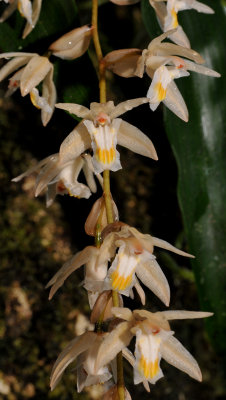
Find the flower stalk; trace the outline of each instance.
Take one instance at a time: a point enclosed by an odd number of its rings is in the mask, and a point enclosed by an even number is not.
[[[106,103],[106,80],[105,73],[106,69],[105,66],[105,62],[103,62],[103,56],[99,38],[98,29],[98,0],[92,0],[92,16],[93,36],[93,40],[97,58],[99,66],[99,83],[100,99],[100,103]],[[107,219],[108,224],[112,223],[114,222],[113,215],[111,195],[110,186],[110,170],[103,170],[103,191],[106,209]],[[122,352],[117,354],[117,383],[119,400],[124,400],[125,398],[124,378],[123,373],[123,363]],[[112,295],[113,307],[119,307],[119,297],[118,292],[113,290]],[[95,240],[97,244],[99,243],[97,234]],[[98,235],[98,225],[96,232]]]

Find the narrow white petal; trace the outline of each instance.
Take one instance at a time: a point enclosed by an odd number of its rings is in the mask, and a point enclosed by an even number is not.
[[[187,107],[181,94],[176,85],[174,81],[171,81],[168,85],[165,99],[163,101],[164,104],[175,114],[181,119],[186,122],[188,122],[188,112]]]
[[[144,133],[134,126],[130,124],[125,121],[122,121],[119,129],[118,136],[118,144],[129,149],[130,150],[138,154],[151,158],[158,161],[158,157],[156,151],[152,142]]]
[[[4,11],[2,15],[1,14],[0,23],[3,22],[11,16],[13,12],[17,9],[17,1],[13,1]]]
[[[207,6],[207,5],[197,1],[192,1],[192,8],[198,11],[199,12],[209,14],[214,14],[215,12],[211,7]]]
[[[140,105],[148,102],[147,98],[143,97],[145,98],[134,98],[136,99],[129,100],[122,102],[116,106],[115,107],[111,113],[109,115],[111,119],[117,118],[117,117],[134,108],[139,106]]]
[[[199,73],[209,76],[216,77],[220,77],[221,75],[217,72],[202,65],[197,64],[187,60],[185,60],[185,66],[187,70],[190,70]]]
[[[46,101],[49,106],[50,106],[51,112],[46,112],[46,110],[42,109],[41,113],[41,117],[43,125],[46,126],[50,119],[51,119],[54,109],[56,101],[56,88],[53,79],[53,69],[52,67],[46,76],[43,81],[42,88],[42,95],[43,97]]]
[[[173,252],[186,257],[195,258],[194,256],[190,254],[178,249],[169,243],[161,239],[155,238],[157,237],[152,237],[153,243],[153,245],[159,247]]]
[[[86,107],[78,104],[70,103],[57,103],[56,106],[56,108],[62,109],[81,118],[90,119],[91,119],[91,111]]]
[[[6,63],[0,70],[0,81],[4,80],[6,77],[15,71],[19,68],[25,65],[30,59],[30,57],[22,56],[20,57],[16,57]],[[1,56],[0,54],[0,58],[6,58]],[[5,54],[7,54],[6,52]]]
[[[167,320],[184,319],[194,319],[210,317],[214,314],[210,312],[200,312],[181,310],[173,310],[171,311],[167,311],[159,312],[159,315],[164,316]]]
[[[23,32],[22,38],[25,39],[28,35],[34,28],[37,22],[41,11],[42,1],[43,0],[33,0],[32,7],[32,23],[31,25],[28,21],[26,24],[25,28]]]
[[[46,286],[46,288],[52,286],[51,291],[50,289],[49,299],[51,299],[58,289],[62,286],[64,282],[71,274],[83,265],[87,263],[91,257],[95,257],[95,256],[98,251],[99,250],[92,246],[89,246],[79,252],[63,265],[60,270],[56,273]]]
[[[26,66],[21,77],[21,85],[20,85],[22,97],[26,95],[43,80],[49,71],[52,67],[52,65],[49,61],[47,57],[39,56],[33,56]]]
[[[175,337],[171,335],[168,340],[162,343],[161,350],[162,357],[170,364],[181,370],[186,373],[193,378],[199,381],[203,380],[202,379],[202,375],[199,367],[196,361],[193,357]]]
[[[73,160],[84,152],[89,148],[91,147],[91,141],[90,136],[83,122],[80,122],[73,130],[69,135],[65,138],[60,147],[59,156],[60,162],[63,164],[72,160]]]
[[[47,157],[42,160],[37,164],[30,168],[22,174],[12,179],[13,182],[17,182],[21,180],[25,177],[30,175],[31,174],[35,172],[38,172],[44,165],[48,163],[48,161],[52,159],[53,158],[55,159],[58,155],[58,153],[51,155]]]
[[[122,322],[106,337],[100,346],[97,356],[95,366],[97,372],[102,366],[107,365],[110,361],[114,359],[119,352],[124,348],[128,346],[133,336],[130,330],[130,322]]]
[[[137,279],[136,282],[134,285],[135,288],[140,298],[142,305],[145,305],[146,299],[145,291],[143,289],[139,283]]]
[[[175,32],[168,36],[172,41],[178,45],[183,47],[186,48],[190,49],[191,47],[190,42],[186,34],[181,26],[182,25],[178,25],[176,32]]]
[[[96,339],[96,334],[93,332],[87,332],[82,335],[72,340],[60,354],[55,363],[53,367],[50,379],[50,386],[52,391],[56,386],[60,380],[64,371],[70,363],[74,361],[77,356],[86,350],[93,344]]]
[[[137,267],[136,272],[137,277],[141,280],[143,284],[149,288],[167,307],[169,305],[170,297],[170,289],[167,280],[160,267],[156,261],[154,256],[145,254],[147,258],[140,262],[139,266]]]

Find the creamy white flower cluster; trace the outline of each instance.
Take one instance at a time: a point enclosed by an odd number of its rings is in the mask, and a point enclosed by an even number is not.
[[[163,0],[149,0],[155,9],[164,33],[151,41],[147,49],[127,49],[117,50],[107,54],[101,61],[104,67],[123,77],[143,77],[145,71],[152,80],[146,97],[128,100],[116,105],[111,100],[104,103],[91,102],[90,109],[80,104],[64,103],[56,103],[56,91],[53,79],[54,65],[49,60],[51,55],[70,60],[81,56],[88,49],[93,33],[93,27],[87,25],[73,30],[60,38],[50,46],[46,55],[42,56],[35,53],[2,53],[0,58],[11,59],[0,71],[0,81],[11,75],[7,94],[9,95],[19,88],[23,97],[29,94],[33,104],[40,109],[43,126],[49,122],[55,107],[69,112],[83,119],[62,142],[58,153],[50,155],[12,181],[17,182],[33,173],[37,175],[35,186],[35,197],[45,191],[47,207],[52,204],[57,194],[88,199],[97,189],[95,177],[103,187],[102,173],[107,170],[116,171],[122,168],[117,145],[125,147],[134,152],[154,160],[159,159],[151,139],[134,126],[120,118],[124,113],[148,102],[153,112],[161,101],[180,118],[188,122],[188,109],[174,81],[178,78],[188,76],[191,71],[214,77],[220,77],[218,73],[202,65],[204,61],[200,54],[190,48],[186,36],[177,21],[177,12],[184,9],[194,8],[200,12],[213,12],[208,7],[194,0],[168,0],[166,6]],[[106,398],[117,399],[115,358],[120,351],[134,368],[134,384],[142,383],[149,392],[149,383],[153,384],[163,376],[160,364],[161,358],[199,381],[203,378],[197,363],[191,355],[174,336],[168,321],[177,319],[210,317],[212,313],[187,311],[167,311],[154,313],[143,310],[130,310],[123,307],[123,296],[134,297],[134,288],[145,305],[145,293],[140,282],[149,289],[168,307],[170,302],[170,290],[168,282],[153,253],[156,246],[186,257],[194,257],[165,241],[139,231],[119,221],[117,208],[112,199],[113,223],[108,224],[105,202],[102,196],[94,205],[85,225],[86,234],[96,236],[97,223],[100,227],[100,246],[88,246],[68,260],[46,286],[51,287],[49,296],[50,300],[67,278],[81,266],[85,266],[85,275],[83,286],[87,290],[90,307],[92,311],[91,320],[98,328],[94,331],[89,331],[75,338],[62,352],[54,365],[51,378],[51,389],[55,388],[67,366],[77,358],[77,385],[79,393],[85,386],[106,382]],[[22,14],[26,17],[28,26],[25,37],[34,26],[40,11],[41,1],[19,1],[10,1],[8,8],[18,6]],[[138,0],[111,0],[114,4],[121,5],[135,4]],[[112,293],[116,293],[119,299],[119,307],[113,307]],[[136,339],[134,354],[127,348],[135,335]],[[108,324],[108,332],[103,332],[100,325],[105,320]],[[84,173],[86,183],[78,181],[80,172]],[[37,86],[42,82],[42,93],[40,96]],[[176,43],[163,42],[168,37]],[[125,390],[125,399],[130,399],[129,393]]]

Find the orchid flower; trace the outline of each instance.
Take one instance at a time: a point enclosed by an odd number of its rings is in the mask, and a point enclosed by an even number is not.
[[[62,377],[63,373],[67,366],[77,358],[77,388],[78,392],[81,392],[85,386],[88,386],[100,383],[104,383],[110,379],[112,375],[109,371],[108,367],[102,367],[97,371],[94,372],[94,367],[96,356],[103,339],[106,334],[101,334],[90,331],[88,331],[83,334],[77,337],[69,343],[66,347],[61,353],[55,363],[52,370],[50,381],[51,390],[55,390],[54,389]]]
[[[137,278],[167,305],[169,305],[170,291],[168,283],[161,269],[152,254],[154,246],[166,249],[174,252],[183,256],[192,257],[193,256],[178,249],[163,240],[155,238],[150,235],[143,235],[135,229],[119,222],[109,224],[102,234],[105,235],[105,231],[112,229],[117,231],[112,231],[105,236],[102,244],[99,249],[93,246],[88,246],[63,265],[61,269],[57,272],[47,285],[47,287],[52,286],[49,297],[50,299],[63,284],[70,274],[83,265],[86,265],[86,275],[84,283],[84,287],[89,291],[96,293],[95,299],[104,290],[112,289],[127,296],[133,296],[132,290],[134,286],[140,297],[143,304],[145,303],[145,294],[139,283]],[[108,262],[115,257],[110,269],[107,272]],[[116,255],[117,248],[120,249]]]
[[[129,296],[133,287],[138,283],[137,278],[155,294],[164,304],[169,305],[170,295],[170,290],[166,278],[157,262],[153,252],[155,246],[163,248],[186,257],[194,257],[191,255],[178,249],[167,242],[147,234],[143,234],[134,228],[127,225],[124,225],[115,237],[115,246],[119,249],[109,270],[105,282],[105,288],[115,290],[124,295]],[[145,295],[140,297],[145,304]]]
[[[36,198],[44,189],[47,189],[46,202],[48,208],[53,202],[57,194],[63,195],[68,194],[75,197],[82,198],[89,198],[92,192],[96,192],[96,183],[95,183],[92,170],[87,167],[87,159],[88,155],[85,157],[80,156],[69,162],[64,164],[60,163],[59,158],[59,154],[54,154],[42,160],[37,164],[29,169],[25,172],[12,180],[13,182],[17,182],[33,173],[37,173],[36,188],[35,194]],[[87,186],[77,181],[78,176],[82,169],[83,169],[88,185]]]
[[[92,147],[93,153],[93,165],[95,173],[99,173],[105,170],[118,171],[121,167],[119,154],[116,148],[117,143],[137,153],[153,159],[157,161],[157,155],[154,147],[150,139],[137,128],[117,117],[127,111],[149,101],[145,98],[137,98],[139,99],[128,100],[115,106],[112,100],[105,103],[91,103],[90,109],[78,104],[66,103],[58,103],[56,107],[67,111],[83,119],[79,126],[68,136],[62,144],[60,152],[62,158],[67,158],[74,154],[78,154]]]
[[[53,79],[53,64],[49,61],[47,57],[41,56],[35,53],[10,53],[4,53],[0,54],[0,58],[12,58],[9,62],[0,69],[0,82],[15,71],[14,75],[10,78],[7,95],[11,95],[16,89],[20,88],[21,94],[23,97],[29,94],[33,104],[36,108],[41,109],[41,117],[43,125],[46,126],[52,116],[56,100],[56,91]],[[42,96],[40,96],[37,87],[42,81]]]
[[[150,4],[154,9],[158,18],[159,23],[161,27],[164,32],[177,28],[177,30],[168,37],[175,43],[181,46],[185,47],[190,48],[190,43],[188,38],[183,29],[179,24],[177,15],[179,11],[191,9],[195,9],[199,12],[209,14],[213,14],[214,10],[208,6],[202,3],[195,0],[153,0],[149,0]],[[167,5],[164,4],[167,1]]]
[[[27,21],[22,37],[23,39],[27,37],[27,36],[34,28],[38,20],[40,13],[42,4],[42,0],[33,0],[33,3],[29,0],[11,0],[9,1],[3,0],[7,3],[9,3],[8,7],[5,10],[2,15],[0,19],[0,22],[4,22],[17,8],[21,15],[21,16],[25,18]]]
[[[133,336],[136,336],[134,372],[134,383],[137,384],[143,381],[144,379],[153,384],[163,376],[160,366],[161,358],[165,359],[168,363],[183,371],[196,380],[201,381],[202,377],[198,364],[192,356],[174,336],[174,332],[170,330],[169,320],[193,318],[205,318],[214,314],[207,312],[179,311],[168,311],[152,313],[145,310],[136,310],[132,312],[126,308],[113,308],[112,311],[116,318],[124,320],[105,337],[100,346],[97,355],[95,367],[98,370],[109,363],[120,351],[128,346]]]
[[[181,119],[187,122],[188,120],[188,111],[185,103],[174,81],[174,79],[189,75],[188,71],[192,71],[214,77],[220,77],[219,73],[200,64],[204,63],[203,59],[196,51],[170,43],[162,42],[165,38],[170,37],[175,30],[171,30],[159,36],[151,41],[147,49],[143,50],[142,54],[138,60],[137,64],[137,68],[135,72],[136,76],[142,77],[145,71],[152,80],[151,84],[148,91],[147,96],[150,102],[150,108],[154,111],[158,106],[161,101],[173,112]]]

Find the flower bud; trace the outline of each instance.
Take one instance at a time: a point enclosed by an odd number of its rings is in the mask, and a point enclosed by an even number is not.
[[[100,197],[94,204],[89,215],[85,223],[85,231],[87,235],[94,236],[96,235],[96,229],[98,223],[99,225],[99,230],[101,231],[108,225],[106,211],[105,202],[103,197]],[[113,215],[114,221],[118,221],[118,211],[115,203],[112,199],[112,203]]]
[[[105,62],[106,68],[110,70],[116,74],[120,76],[128,78],[129,77],[134,77],[137,66],[137,64],[138,60],[141,55],[142,51],[139,49],[121,49],[119,50],[113,51],[109,53],[104,57],[103,62]]]
[[[67,33],[50,45],[49,49],[52,53],[54,55],[63,59],[72,60],[81,56],[85,53],[89,46],[92,35],[93,27],[89,25],[85,25],[75,29]]]

